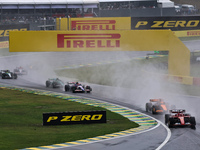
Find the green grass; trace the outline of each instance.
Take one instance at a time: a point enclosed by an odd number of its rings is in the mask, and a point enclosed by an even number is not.
[[[48,96],[34,95],[34,94],[0,88],[0,112],[1,116],[0,123],[0,150],[6,150],[21,149],[23,148],[32,147],[62,143],[77,140],[88,138],[120,131],[135,127],[138,127],[138,124],[132,122],[120,115],[106,110],[107,113],[107,123],[92,124],[86,125],[70,125],[48,126],[43,126],[42,117],[42,113],[53,112],[81,111],[100,110],[105,110],[105,109],[98,107],[94,107],[82,104]]]
[[[180,37],[178,38],[182,41],[187,41],[196,40],[200,40],[200,36],[196,36],[192,37]]]
[[[164,72],[163,71],[167,73],[167,70],[165,70],[168,59],[167,57],[163,57],[163,58],[146,59],[138,60],[134,60],[123,62],[113,64],[109,64],[96,66],[84,67],[72,69],[56,70],[57,75],[70,78],[75,78],[79,80],[80,81],[86,81],[90,83],[93,83],[103,85],[115,86],[119,86],[119,80],[123,81],[120,85],[120,86],[129,88],[133,88],[138,79],[141,78],[144,73],[144,70],[146,70],[149,68],[146,66],[153,66],[162,68],[164,69],[160,69],[160,72]]]
[[[127,62],[103,65],[99,66],[87,67],[78,68],[74,69],[58,70],[56,72],[59,76],[63,76],[71,78],[76,78],[77,80],[92,83],[112,86],[116,86],[128,88],[143,89],[144,86],[146,86],[144,83],[138,84],[138,81],[141,81],[146,79],[142,77],[144,76],[148,76],[146,72],[143,71],[145,71],[152,72],[156,74],[159,73],[163,74],[167,74],[168,70],[166,65],[168,61],[168,57],[163,57],[161,58],[154,58],[146,60],[147,59],[139,60],[134,60]],[[188,85],[181,85],[179,84],[180,89],[174,90],[178,83],[169,83],[165,85],[166,87],[163,88],[168,89],[169,92],[179,94],[185,94],[189,95],[200,96],[200,86]],[[199,68],[200,63],[195,62],[197,63],[191,63],[191,76],[196,77],[200,77],[200,66]],[[154,68],[159,68],[159,70],[158,70]],[[199,54],[195,54],[196,56]],[[149,70],[147,69],[152,68]]]

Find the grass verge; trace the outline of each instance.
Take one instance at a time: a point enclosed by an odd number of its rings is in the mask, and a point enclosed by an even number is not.
[[[124,130],[136,127],[139,125],[133,122],[132,122],[120,115],[107,110],[106,109],[107,117],[107,123],[96,124],[82,125],[71,125],[49,126],[42,126],[42,114],[46,112],[55,112],[78,111],[103,110],[106,110],[103,108],[90,106],[57,98],[48,96],[36,95],[30,93],[26,93],[19,91],[11,90],[3,88],[0,88],[0,112],[1,116],[0,123],[0,149],[4,150],[23,149],[21,148],[34,147],[62,143],[76,140],[83,139],[90,137],[94,137]]]
[[[127,88],[131,88],[142,89],[142,88],[147,85],[142,84],[138,84],[138,81],[142,81],[143,75],[147,76],[148,75],[143,72],[143,70],[148,70],[148,68],[151,68],[150,72],[166,74],[168,73],[167,67],[168,57],[163,57],[159,58],[154,58],[146,60],[147,59],[137,60],[133,60],[129,62],[123,62],[98,66],[85,67],[73,69],[57,70],[56,73],[60,76],[64,76],[70,78],[75,78],[81,81],[92,83],[105,85],[112,86],[118,86]],[[166,85],[165,85],[168,90],[173,93],[180,94],[185,94],[189,95],[200,96],[200,86],[188,85],[181,85],[179,84],[180,89],[178,90],[170,90],[177,86],[178,83],[170,83]],[[191,76],[196,77],[200,77],[200,69],[199,67],[200,63],[198,62],[193,62],[195,63],[191,63]]]

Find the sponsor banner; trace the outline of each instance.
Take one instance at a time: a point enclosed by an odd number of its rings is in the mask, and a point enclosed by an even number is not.
[[[70,29],[73,30],[130,30],[130,24],[131,18],[129,17],[114,17],[110,18],[106,17],[108,18],[71,18],[70,21]]]
[[[100,31],[102,30],[94,31],[80,31],[22,31],[11,31],[9,41],[9,52],[33,52],[66,51],[165,51],[169,50],[169,59],[168,64],[169,74],[187,76],[190,74],[190,52],[188,48],[175,36],[171,30],[108,30]]]
[[[188,30],[186,31],[174,31],[174,34],[178,37],[189,37],[200,36],[200,30]]]
[[[8,48],[9,46],[9,42],[7,41],[2,41],[4,42],[0,42],[0,49],[3,48]]]
[[[43,113],[43,125],[63,125],[78,124],[82,124],[99,123],[106,123],[106,111],[86,111],[84,112],[70,112],[52,113]]]
[[[9,39],[9,32],[12,31],[25,31],[29,30],[29,24],[13,24],[9,25],[0,25],[0,41],[8,41]]]
[[[193,81],[194,83],[193,79],[194,81],[193,77],[189,76],[178,76],[168,75],[168,79],[169,81],[176,82],[187,85],[193,85]]]
[[[169,34],[169,31],[163,30],[155,31],[145,30],[141,31],[127,30],[114,30],[102,31],[98,30],[99,31],[41,31],[24,31],[26,32],[14,31],[10,32],[10,52],[21,52],[56,51],[123,51],[132,50],[130,51],[139,50],[149,50],[151,46],[151,50],[168,50],[168,40],[163,40],[168,38]],[[154,44],[156,38],[157,44]],[[143,42],[146,41],[146,44]]]
[[[154,29],[170,29],[173,31],[190,30],[199,30],[200,28],[200,20],[199,16],[183,16],[179,17],[181,16],[177,17],[131,17],[131,29],[134,30]]]
[[[56,20],[57,30],[130,30],[131,28],[131,18],[129,17],[113,17],[111,18],[100,17],[96,18],[60,18]]]

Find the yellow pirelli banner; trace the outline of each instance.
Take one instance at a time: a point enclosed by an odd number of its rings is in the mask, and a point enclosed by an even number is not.
[[[105,17],[98,17],[93,18],[57,18],[56,22],[56,26],[57,30],[130,30],[131,28],[131,18],[129,17],[111,17],[113,18]]]
[[[168,50],[168,40],[164,40],[168,38],[169,31],[159,30],[155,31],[151,30],[144,30],[140,31],[128,30],[114,30],[112,31],[54,31],[25,31],[21,32],[13,31],[10,32],[10,52],[27,52],[62,51],[117,51],[147,50],[151,48],[153,52],[155,50]],[[155,41],[156,38],[156,43]]]
[[[189,76],[190,72],[190,52],[186,46],[175,36],[171,30],[110,30],[104,31],[102,30],[74,31],[69,31],[11,31],[9,41],[10,52],[31,52],[68,51],[164,51],[169,50],[169,74],[178,75]]]

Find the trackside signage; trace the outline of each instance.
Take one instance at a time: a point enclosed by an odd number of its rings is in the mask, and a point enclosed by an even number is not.
[[[168,36],[168,31],[162,30],[157,31],[145,30],[147,31],[141,30],[107,30],[101,31],[103,30],[78,31],[24,31],[23,32],[19,31],[11,31],[9,39],[9,52],[26,52],[59,51],[122,51],[144,49],[144,50],[149,49],[149,45],[151,45],[153,50],[159,50],[159,51],[167,49],[168,41],[162,40]],[[148,40],[148,44],[144,44],[144,40]],[[155,42],[154,37],[157,41],[157,45],[153,44]]]
[[[81,21],[71,21],[71,24],[72,30],[115,30],[115,26],[116,22],[115,20],[83,20],[85,21],[79,20]]]
[[[198,16],[183,16],[179,17],[131,17],[131,29],[134,30],[154,29],[170,29],[173,31],[190,30],[199,30],[200,28],[200,17]]]
[[[100,123],[106,123],[106,111],[85,111],[83,112],[69,112],[51,113],[43,113],[43,124],[44,126],[51,125],[64,125],[79,124],[83,124]]]
[[[12,31],[25,31],[29,30],[29,24],[12,24],[8,25],[0,25],[0,41],[8,41],[9,39],[9,32]]]
[[[72,30],[120,30],[118,29],[130,30],[131,27],[130,26],[131,22],[130,24],[131,18],[129,17],[118,17],[108,18],[101,17],[97,18],[73,18],[69,19],[69,29]]]
[[[120,47],[120,39],[121,35],[119,34],[58,34],[57,37],[57,48],[115,48]]]

